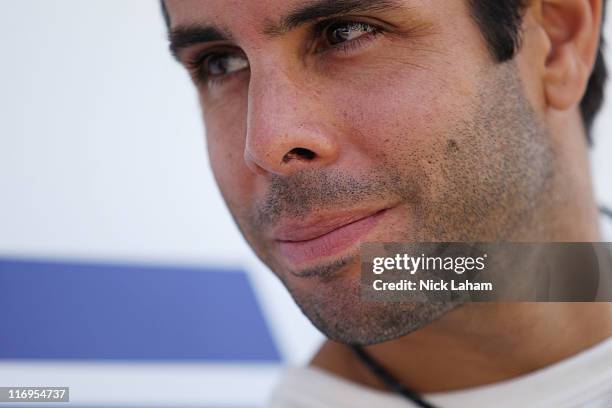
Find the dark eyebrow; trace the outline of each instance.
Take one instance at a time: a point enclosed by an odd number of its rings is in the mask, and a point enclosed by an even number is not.
[[[400,0],[320,0],[300,7],[283,16],[278,23],[269,25],[264,29],[264,33],[268,35],[274,36],[283,34],[304,24],[324,18],[339,15],[362,12],[381,11],[401,7]]]
[[[179,26],[171,30],[168,37],[170,43],[169,48],[174,57],[178,59],[179,52],[183,49],[193,45],[207,42],[220,41],[228,41],[232,38],[222,30],[213,26],[202,26],[195,25],[191,26]]]
[[[401,0],[318,0],[299,7],[282,17],[278,23],[269,23],[264,29],[264,34],[271,36],[278,36],[309,22],[315,21],[323,18],[351,13],[381,11],[401,7]],[[231,35],[218,27],[206,25],[190,25],[188,26],[179,26],[172,29],[169,34],[170,50],[176,59],[182,49],[201,43],[217,41],[231,41]]]

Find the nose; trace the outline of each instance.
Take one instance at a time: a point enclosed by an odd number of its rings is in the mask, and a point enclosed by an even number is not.
[[[339,156],[339,145],[330,121],[326,120],[326,115],[315,89],[311,86],[306,86],[304,79],[292,78],[285,72],[268,71],[258,77],[252,72],[249,87],[247,130],[244,159],[248,167],[257,174],[289,175],[300,170],[320,168],[333,163]]]

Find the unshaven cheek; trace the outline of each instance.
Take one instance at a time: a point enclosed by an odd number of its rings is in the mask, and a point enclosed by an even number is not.
[[[447,133],[447,129],[466,115],[466,106],[447,102],[459,100],[466,101],[466,89],[471,85],[461,84],[461,80],[451,81],[441,80],[447,73],[438,69],[421,70],[397,70],[380,72],[368,79],[347,81],[342,84],[342,90],[337,92],[330,91],[325,97],[330,101],[326,104],[336,110],[333,117],[342,118],[341,131],[350,141],[351,145],[359,149],[360,154],[376,164],[383,156],[400,163],[411,162],[420,165],[434,164],[435,158],[434,145],[444,145],[444,140],[439,140]]]

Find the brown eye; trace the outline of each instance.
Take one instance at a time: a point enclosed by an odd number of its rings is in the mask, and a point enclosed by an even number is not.
[[[205,57],[202,63],[202,70],[205,75],[213,77],[227,75],[241,70],[246,68],[250,65],[247,60],[243,55],[232,53],[215,53]]]
[[[325,34],[328,45],[336,45],[356,39],[366,34],[377,31],[375,27],[369,24],[361,22],[337,22],[330,25],[327,29]]]

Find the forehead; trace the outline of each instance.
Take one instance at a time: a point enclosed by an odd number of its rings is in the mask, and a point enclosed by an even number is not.
[[[261,25],[275,21],[283,14],[307,4],[315,2],[311,0],[165,0],[172,27],[207,24],[224,27]]]
[[[433,5],[443,3],[443,9],[454,9],[457,4],[457,0],[445,0],[441,2],[432,2],[428,0],[165,0],[166,7],[169,15],[172,28],[202,25],[213,26],[221,30],[230,32],[235,31],[256,30],[260,32],[274,32],[280,28],[282,32],[288,31],[287,22],[291,25],[291,18],[296,18],[296,25],[298,20],[314,20],[319,16],[324,17],[336,14],[358,14],[362,12],[380,12],[384,11],[388,14],[395,10],[399,12],[408,10],[419,11],[435,12]]]

